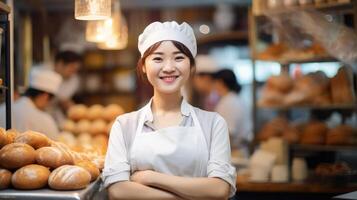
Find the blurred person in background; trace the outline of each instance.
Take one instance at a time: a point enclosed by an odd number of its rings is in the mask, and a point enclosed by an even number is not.
[[[196,72],[193,81],[193,102],[196,106],[209,111],[213,111],[217,103],[218,103],[219,97],[213,89],[213,80],[212,75],[219,70],[218,66],[215,60],[211,57],[207,55],[198,55],[195,60],[196,64]]]
[[[249,153],[249,143],[253,139],[252,128],[252,119],[251,121],[249,110],[239,95],[241,90],[241,86],[238,82],[236,77],[233,71],[229,69],[222,69],[213,75],[214,82],[213,80],[214,89],[220,97],[219,101],[214,110],[219,113],[226,121],[229,129],[231,145],[233,151],[238,150],[238,154],[244,157],[248,157]]]
[[[18,131],[23,132],[29,130],[40,132],[46,135],[52,139],[56,139],[59,133],[58,128],[52,116],[45,111],[49,105],[51,100],[57,93],[61,83],[62,79],[60,75],[52,70],[41,67],[35,67],[31,69],[29,82],[29,86],[23,95],[15,101],[12,108],[13,118],[13,128],[17,129]],[[0,115],[0,121],[3,125],[5,121],[5,115]],[[0,108],[0,113],[5,113],[5,107],[3,104]]]
[[[54,67],[54,71],[61,75],[63,81],[59,89],[60,92],[57,94],[52,105],[51,106],[50,111],[53,116],[58,124],[62,124],[65,120],[66,116],[65,114],[69,107],[74,104],[73,99],[74,94],[78,91],[80,86],[80,82],[78,72],[81,66],[82,60],[81,55],[73,51],[68,50],[64,51],[61,51],[56,54],[55,58]]]

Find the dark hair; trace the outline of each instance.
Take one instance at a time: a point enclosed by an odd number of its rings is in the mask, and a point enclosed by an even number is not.
[[[154,44],[144,52],[143,56],[140,58],[137,64],[137,73],[140,79],[145,80],[145,76],[146,77],[143,71],[143,68],[145,64],[145,59],[151,54],[160,46],[163,41],[161,41]],[[189,49],[184,45],[182,43],[175,41],[171,41],[177,49],[189,58],[191,68],[194,67],[195,67],[195,60]],[[194,74],[194,70],[193,73],[191,74]]]
[[[29,88],[25,91],[24,96],[26,96],[30,98],[35,98],[43,94],[47,94],[51,97],[50,98],[54,97],[54,95],[50,93],[40,90],[36,89],[29,87],[31,88]]]
[[[229,69],[224,69],[219,71],[214,74],[213,75],[213,79],[217,80],[221,80],[227,88],[231,91],[233,91],[239,94],[241,90],[241,86],[238,82],[236,77],[233,71]]]
[[[81,62],[82,60],[82,59],[81,55],[78,54],[72,51],[62,51],[58,53],[57,53],[55,57],[55,62],[63,62],[65,64],[76,62]]]

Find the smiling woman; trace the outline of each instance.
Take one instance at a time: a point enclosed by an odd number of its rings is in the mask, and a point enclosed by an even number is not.
[[[192,28],[186,23],[178,24],[174,22],[154,22],[148,26],[140,36],[138,45],[141,57],[138,63],[138,73],[154,87],[154,95],[148,104],[141,109],[137,111],[119,116],[114,123],[111,131],[105,165],[103,172],[104,183],[108,190],[111,199],[219,199],[227,199],[235,194],[236,172],[230,161],[230,151],[228,129],[226,124],[222,117],[216,113],[204,111],[192,106],[182,97],[181,89],[193,74],[195,70],[194,58],[197,52],[196,41]]]

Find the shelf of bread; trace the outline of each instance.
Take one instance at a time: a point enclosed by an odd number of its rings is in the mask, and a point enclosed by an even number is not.
[[[352,109],[356,109],[355,96],[353,89],[352,78],[348,68],[346,67],[341,67],[335,77],[329,78],[321,71],[299,76],[294,79],[287,74],[281,74],[277,76],[271,76],[267,81],[263,87],[261,96],[258,102],[258,107],[263,108],[273,108],[284,109],[296,107],[300,108],[343,109],[351,108]]]
[[[332,12],[341,11],[348,12],[352,11],[353,5],[352,0],[253,0],[253,12],[255,16],[269,16],[274,15],[285,14],[294,11],[314,10],[325,11],[334,11]]]
[[[104,155],[94,152],[78,152],[73,150],[64,143],[56,141],[50,139],[44,134],[30,130],[22,133],[20,133],[13,129],[7,130],[0,128],[0,189],[5,189],[11,187],[20,190],[35,190],[45,188],[49,188],[53,190],[76,190],[86,188],[90,183],[98,178],[104,165]],[[96,146],[103,148],[108,144],[103,140],[96,140]]]
[[[318,121],[313,120],[306,123],[302,123],[298,124],[291,123],[285,118],[281,117],[277,117],[266,123],[263,126],[260,130],[257,135],[257,141],[265,141],[273,137],[280,137],[287,141],[293,148],[297,148],[307,150],[326,150],[353,149],[351,150],[357,149],[356,145],[357,143],[356,137],[357,131],[352,127],[348,125],[339,125],[333,128],[329,128],[324,122]]]
[[[255,60],[267,61],[272,62],[277,62],[283,65],[293,63],[301,63],[322,62],[334,62],[338,60],[327,54],[325,50],[321,45],[317,43],[313,43],[313,44],[304,48],[293,48],[286,44],[282,43],[277,44],[272,44],[267,47],[263,52],[257,53],[253,56]]]

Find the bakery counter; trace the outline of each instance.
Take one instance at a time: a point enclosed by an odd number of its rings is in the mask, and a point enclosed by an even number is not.
[[[322,200],[331,199],[335,196],[350,192],[357,190],[357,185],[334,186],[324,185],[309,183],[270,183],[272,182],[259,183],[249,182],[246,177],[242,177],[238,176],[237,181],[237,196],[239,200],[252,200],[250,199],[259,200],[302,200],[300,199],[309,200]]]
[[[99,179],[93,182],[84,189],[80,190],[64,191],[58,191],[49,189],[27,190],[20,190],[12,189],[0,190],[0,199],[4,200],[9,199],[33,200],[42,200],[40,199],[47,200],[81,200],[92,199],[93,195],[99,190],[100,185],[100,181]]]
[[[237,181],[237,188],[239,192],[291,192],[298,193],[296,192],[305,193],[344,193],[353,191],[357,190],[357,185],[345,186],[327,186],[315,184],[303,183],[259,183],[245,182],[241,182]]]

